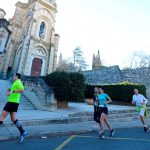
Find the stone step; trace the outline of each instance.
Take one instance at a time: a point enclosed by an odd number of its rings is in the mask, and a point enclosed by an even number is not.
[[[7,89],[11,87],[11,83],[9,81],[5,80],[0,80],[0,90],[2,94],[0,94],[0,108],[3,108],[7,101]],[[28,110],[32,110],[36,109],[32,103],[22,94],[21,95],[20,104],[19,109]]]
[[[117,115],[124,114],[128,114],[126,115],[131,114],[137,114],[136,110],[135,109],[134,107],[133,109],[125,110],[111,110],[109,111],[109,115],[107,116],[115,114]],[[93,113],[95,112],[76,112],[78,113],[73,113],[68,116],[73,117],[89,116],[93,116]],[[150,108],[147,108],[148,114],[150,112]]]
[[[93,117],[89,116],[90,117],[70,117],[66,118],[50,119],[34,120],[20,120],[22,125],[24,126],[28,126],[43,125],[59,124],[68,124],[75,123],[84,122],[93,121]],[[116,122],[128,122],[139,119],[139,117],[138,116],[134,116],[134,117],[118,118],[112,118],[110,119],[109,117],[109,121],[111,122],[115,121]],[[9,127],[14,126],[12,122],[8,121],[4,123],[5,128],[6,127]]]

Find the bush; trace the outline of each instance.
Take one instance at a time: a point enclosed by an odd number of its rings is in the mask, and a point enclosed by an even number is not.
[[[98,86],[94,85],[86,85],[85,97],[88,98],[92,98],[93,96],[94,91],[94,87],[103,87],[105,91],[105,93],[107,93],[111,98],[111,99],[115,101],[130,102],[132,101],[132,97],[134,93],[133,89],[138,89],[139,91],[139,93],[144,94],[142,95],[146,96],[146,87],[143,85],[141,85],[130,83],[129,84],[125,83],[126,84],[120,83],[122,84],[110,85],[96,85]]]
[[[56,98],[59,101],[71,101],[80,102],[84,99],[85,85],[84,80],[85,82],[84,76],[82,74],[78,73],[69,73],[60,71],[56,71],[56,72],[50,74],[46,76],[45,80],[50,87],[52,87]]]
[[[83,75],[84,74],[76,73],[70,73],[71,86],[70,91],[70,100],[74,102],[83,102],[83,100],[85,96],[84,94],[85,90],[85,79]]]

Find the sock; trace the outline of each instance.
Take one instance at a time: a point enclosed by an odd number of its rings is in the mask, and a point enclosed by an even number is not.
[[[24,132],[25,132],[22,126],[18,120],[17,119],[14,123],[16,127],[17,127],[20,132],[20,133],[22,136]]]
[[[3,121],[0,121],[0,125],[4,124],[3,123]]]

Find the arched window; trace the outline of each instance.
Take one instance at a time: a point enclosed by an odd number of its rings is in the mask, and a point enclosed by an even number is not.
[[[39,37],[44,38],[45,36],[45,27],[46,29],[45,24],[43,21],[40,26],[39,35]]]

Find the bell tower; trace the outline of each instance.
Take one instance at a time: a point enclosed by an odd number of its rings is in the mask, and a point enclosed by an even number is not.
[[[12,45],[15,45],[17,49],[12,50],[13,55],[10,56],[11,64],[13,68],[13,72],[18,72],[22,74],[22,75],[33,76],[35,77],[44,76],[56,70],[56,63],[59,40],[59,35],[55,33],[55,24],[56,20],[57,6],[55,2],[55,0],[29,0],[28,3],[17,2],[16,5],[16,9],[15,14],[10,23],[12,25],[12,29],[16,29],[16,32],[15,30],[13,31],[14,35],[15,35],[17,30],[20,33],[14,37],[16,37],[13,42],[17,43]],[[18,29],[15,28],[17,27]]]

